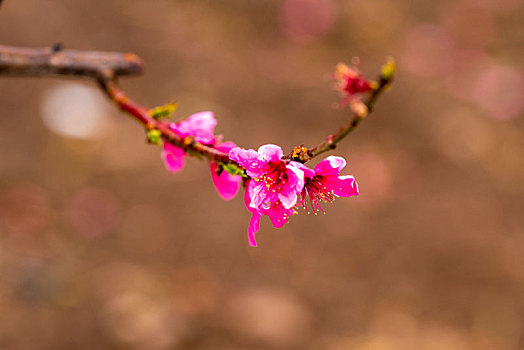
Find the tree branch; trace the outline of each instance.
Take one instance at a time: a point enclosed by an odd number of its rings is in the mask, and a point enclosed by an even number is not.
[[[5,46],[0,46],[0,75],[17,76],[38,77],[54,75],[77,76],[82,76],[96,78],[102,70],[111,71],[114,76],[135,75],[142,73],[143,69],[143,61],[137,56],[130,53],[121,54],[123,53],[87,51],[64,50],[59,43],[50,47],[38,48],[24,48]]]
[[[111,75],[105,74],[100,74],[97,79],[102,89],[111,100],[114,101],[121,110],[128,113],[145,126],[147,130],[151,130],[155,129],[161,132],[162,138],[166,141],[171,143],[188,151],[194,152],[204,156],[210,160],[226,163],[236,163],[229,159],[228,154],[219,151],[213,148],[194,141],[191,137],[182,138],[171,129],[168,122],[163,121],[153,118],[149,110],[139,105],[127,97],[125,93],[120,89]]]
[[[213,148],[196,142],[190,138],[182,138],[170,129],[168,122],[159,121],[152,117],[149,110],[133,101],[117,86],[116,79],[120,76],[141,74],[143,70],[143,62],[138,56],[128,53],[99,52],[68,50],[63,50],[60,43],[51,47],[39,48],[22,48],[6,46],[0,46],[0,75],[15,76],[38,77],[61,75],[68,76],[78,76],[96,79],[102,89],[111,100],[123,111],[129,114],[145,126],[147,130],[156,129],[160,131],[163,139],[190,152],[199,154],[211,160],[227,163],[236,163],[229,159],[228,154],[220,152]]]
[[[328,136],[328,138],[323,142],[309,150],[310,159],[335,148],[337,144],[356,128],[365,117],[354,112],[351,121],[336,133]],[[384,77],[380,77],[378,86],[373,90],[365,103],[369,114],[373,111],[374,105],[380,94],[384,92],[391,82],[391,79],[385,79]]]
[[[335,149],[337,144],[342,140],[358,126],[363,119],[373,111],[375,103],[380,95],[388,89],[393,80],[395,69],[395,63],[393,59],[390,59],[383,67],[382,72],[378,79],[378,83],[373,89],[364,104],[367,110],[366,114],[360,114],[355,112],[354,111],[350,122],[341,128],[334,134],[328,135],[327,139],[311,149],[301,146],[296,147],[286,158],[298,161],[304,163],[325,152]]]
[[[143,107],[130,99],[118,86],[116,81],[119,76],[134,75],[141,74],[143,70],[143,62],[138,56],[128,53],[64,50],[61,44],[57,44],[50,47],[38,48],[23,48],[0,45],[0,75],[13,76],[39,77],[50,76],[77,76],[95,79],[105,93],[120,109],[133,117],[145,126],[146,130],[158,130],[165,141],[182,148],[190,153],[202,155],[210,160],[231,164],[239,165],[230,159],[227,153],[220,152],[212,147],[196,142],[190,137],[182,138],[170,128],[169,122],[155,119],[148,108]],[[297,147],[285,158],[300,161],[304,163],[321,154],[335,148],[337,144],[359,125],[364,116],[355,112],[350,122],[336,133],[328,136],[326,140],[309,150],[301,145]],[[394,62],[390,61],[383,69],[377,85],[371,92],[365,103],[368,113],[372,112],[376,100],[387,88],[392,82],[394,71]]]

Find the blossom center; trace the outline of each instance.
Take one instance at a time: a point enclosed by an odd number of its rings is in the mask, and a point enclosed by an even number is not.
[[[283,185],[288,182],[288,175],[286,171],[286,164],[281,161],[277,162],[269,162],[267,165],[268,170],[264,175],[259,178],[264,181],[265,181],[268,188],[272,188],[273,191],[276,191],[282,188]]]
[[[301,203],[305,210],[309,213],[309,209],[307,204],[307,197],[309,197],[309,203],[313,212],[320,211],[325,213],[321,206],[321,202],[330,203],[334,201],[335,197],[332,190],[328,190],[325,184],[326,179],[321,175],[316,175],[311,178],[306,178],[304,188],[301,194]]]
[[[367,80],[362,77],[348,77],[344,89],[349,95],[354,95],[362,92],[366,92],[371,90],[371,87]]]

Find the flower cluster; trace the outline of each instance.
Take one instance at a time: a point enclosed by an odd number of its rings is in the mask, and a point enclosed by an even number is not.
[[[313,170],[300,162],[301,158],[293,156],[284,157],[282,149],[278,145],[269,144],[261,146],[257,151],[238,147],[232,142],[222,142],[222,137],[214,135],[214,129],[217,123],[212,112],[199,112],[182,121],[169,124],[172,131],[181,137],[187,145],[197,142],[227,154],[236,164],[219,164],[210,160],[210,169],[213,182],[220,196],[227,201],[236,195],[243,180],[245,187],[245,205],[252,214],[248,230],[248,238],[250,246],[258,246],[254,236],[259,229],[261,216],[268,216],[274,227],[278,228],[288,222],[290,216],[296,214],[301,207],[307,212],[323,212],[322,203],[330,203],[337,197],[348,197],[358,195],[358,187],[353,175],[339,175],[347,163],[342,157],[330,156],[319,162]],[[337,88],[343,96],[340,106],[349,104],[354,113],[361,117],[367,116],[368,109],[361,99],[363,94],[378,88],[377,83],[367,80],[356,67],[351,68],[343,63],[339,63],[333,76]],[[184,167],[187,150],[164,141],[162,156],[167,169],[174,173],[180,171]],[[382,78],[391,80],[394,70],[394,62],[384,67]],[[158,113],[167,114],[174,109],[174,105],[158,108]],[[300,152],[307,149],[300,147]]]
[[[216,121],[212,112],[201,112],[190,116],[181,122],[170,124],[171,129],[183,138],[189,138],[229,154],[229,158],[245,169],[247,179],[244,199],[247,209],[253,214],[247,231],[250,246],[258,246],[254,235],[259,229],[260,218],[264,215],[268,216],[274,226],[278,228],[287,223],[290,216],[297,213],[300,205],[309,213],[310,209],[315,212],[319,211],[324,212],[321,206],[321,202],[331,202],[337,197],[348,197],[358,194],[358,186],[353,176],[340,176],[340,173],[347,163],[342,157],[329,156],[311,169],[301,163],[283,158],[283,150],[278,146],[270,144],[262,146],[256,151],[251,149],[247,150],[236,146],[233,142],[219,142],[219,138],[214,136]],[[238,175],[232,175],[220,168],[216,162],[210,162],[212,180],[220,196],[227,201],[237,194],[242,177]],[[183,169],[187,153],[184,149],[165,142],[161,154],[167,169],[174,173]]]
[[[182,121],[177,123],[170,123],[170,128],[182,138],[190,138],[195,141],[215,148],[215,149],[226,153],[237,146],[232,142],[220,142],[220,137],[214,137],[214,129],[217,123],[212,112],[207,111],[194,114]],[[210,167],[212,179],[219,195],[225,200],[230,200],[237,194],[242,177],[237,175],[232,175],[220,168],[216,162],[210,162]],[[185,164],[185,160],[187,153],[184,149],[173,145],[166,141],[163,146],[163,150],[161,154],[163,160],[168,171],[175,173],[181,171]]]
[[[301,204],[309,213],[308,200],[312,211],[322,211],[321,202],[330,202],[339,196],[348,197],[358,194],[358,186],[353,176],[340,176],[340,171],[346,166],[346,161],[342,157],[329,156],[318,164],[313,170],[301,163],[284,159],[282,149],[278,146],[269,144],[262,146],[256,151],[251,149],[247,150],[237,147],[230,150],[229,157],[243,167],[251,179],[247,181],[245,196],[245,203],[252,216],[248,230],[249,245],[256,246],[255,234],[259,229],[259,223],[262,215],[267,215],[276,229],[287,222],[289,217],[297,212],[297,207]]]
[[[374,82],[369,81],[362,75],[358,69],[354,67],[352,68],[343,63],[338,63],[333,78],[336,84],[335,86],[337,90],[341,92],[343,99],[338,106],[342,107],[349,104],[351,109],[357,114],[362,117],[366,116],[368,112],[368,109],[365,104],[361,101],[360,96],[363,93],[370,92],[373,88]]]

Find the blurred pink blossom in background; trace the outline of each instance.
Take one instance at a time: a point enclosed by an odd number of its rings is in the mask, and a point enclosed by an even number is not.
[[[411,73],[424,77],[439,77],[450,72],[453,60],[452,54],[454,47],[454,42],[447,32],[441,27],[431,24],[424,23],[416,25],[410,28],[404,39],[404,45],[400,65]]]
[[[330,31],[334,23],[336,16],[336,12],[335,5],[332,0],[284,0],[281,6],[281,19],[283,31],[290,39],[298,41],[307,41],[317,39]]]
[[[475,85],[472,96],[476,103],[492,117],[496,119],[510,119],[516,117],[522,113],[524,109],[524,75],[522,71],[509,66],[492,65],[480,73]]]
[[[69,221],[71,225],[77,232],[86,237],[93,238],[103,236],[112,232],[116,227],[120,219],[120,205],[118,201],[110,191],[98,188],[84,188],[73,196],[67,209]]]

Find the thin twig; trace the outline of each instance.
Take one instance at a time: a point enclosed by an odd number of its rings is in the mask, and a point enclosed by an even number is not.
[[[351,120],[348,124],[339,129],[335,134],[329,134],[325,141],[310,149],[300,146],[295,148],[294,152],[287,156],[287,158],[299,161],[304,163],[325,152],[335,149],[337,144],[356,128],[365,117],[373,111],[374,105],[379,96],[388,88],[392,81],[393,75],[385,77],[382,74],[379,78],[378,84],[371,92],[364,104],[367,108],[367,113],[363,115],[353,112]]]
[[[182,138],[171,129],[168,122],[158,120],[152,117],[149,110],[139,105],[127,97],[125,93],[118,87],[114,79],[109,74],[102,74],[98,76],[98,81],[102,89],[112,101],[114,101],[121,110],[129,114],[144,125],[148,131],[155,129],[161,132],[162,138],[174,145],[199,154],[204,156],[210,160],[226,163],[236,163],[230,160],[228,154],[219,151],[213,148],[194,141],[190,137],[186,138]]]
[[[137,55],[126,53],[64,50],[61,44],[57,44],[50,47],[38,48],[23,48],[0,45],[0,75],[33,77],[56,76],[56,75],[86,77],[96,79],[102,89],[110,99],[123,111],[132,116],[145,126],[146,130],[158,130],[164,140],[184,149],[190,153],[202,155],[210,160],[233,164],[237,163],[229,159],[228,154],[218,151],[212,147],[196,142],[190,137],[182,138],[171,129],[168,122],[155,119],[147,108],[141,106],[132,100],[117,86],[116,79],[121,76],[142,74],[143,69],[143,62]],[[286,158],[300,161],[304,163],[321,154],[335,148],[338,143],[357,127],[364,117],[355,112],[350,122],[336,133],[328,136],[325,141],[310,149],[301,146],[297,147]],[[380,77],[378,84],[373,90],[365,103],[369,114],[373,110],[374,104],[381,93],[385,91],[392,81],[393,74],[385,76],[384,72]]]
[[[354,113],[352,118],[350,122],[345,126],[341,128],[338,132],[330,136],[323,142],[311,149],[310,150],[311,155],[309,156],[312,158],[317,156],[323,153],[335,148],[337,144],[356,128],[365,117],[359,114]],[[380,78],[378,87],[373,90],[365,103],[368,112],[366,113],[368,114],[372,112],[374,107],[374,104],[381,93],[385,91],[386,87],[387,87],[391,81],[383,78]]]

